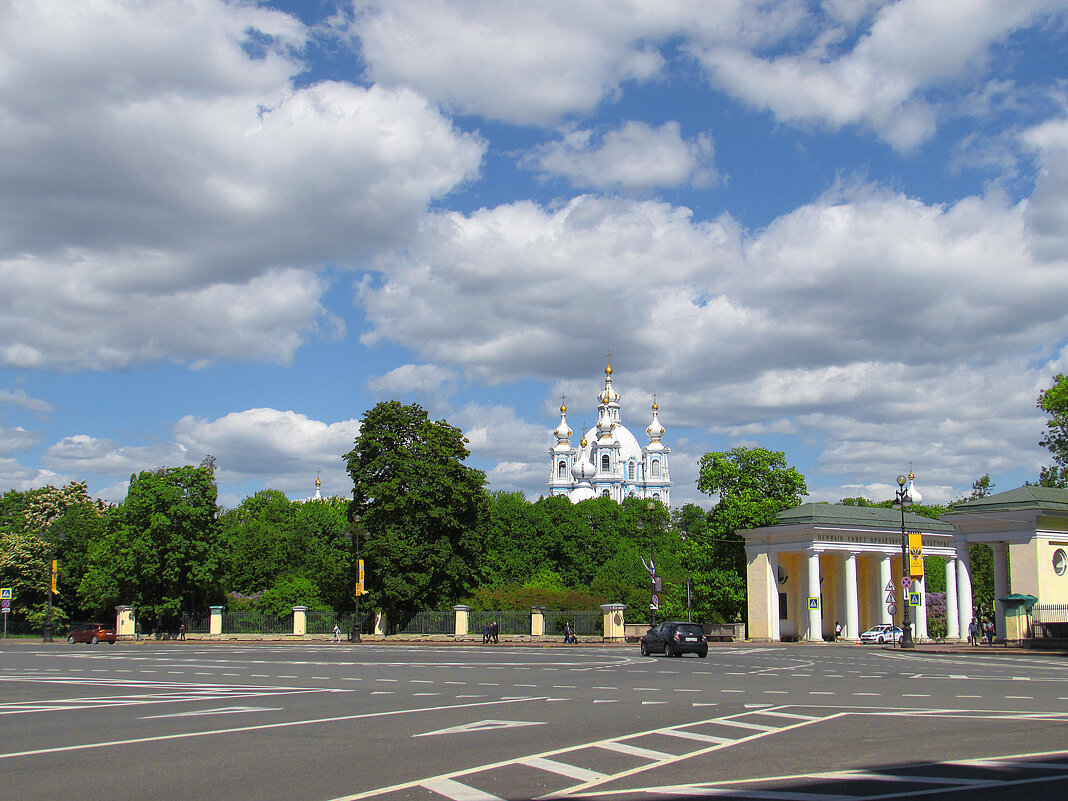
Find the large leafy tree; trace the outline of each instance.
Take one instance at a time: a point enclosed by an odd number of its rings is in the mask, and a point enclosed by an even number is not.
[[[772,525],[780,512],[799,504],[807,489],[804,477],[796,468],[788,467],[784,453],[760,448],[737,447],[728,452],[710,452],[703,455],[699,466],[698,489],[709,495],[719,495],[710,518],[712,531],[726,543],[720,547],[726,559],[716,566],[745,574],[745,556],[738,530]]]
[[[704,540],[699,536],[690,548],[689,558],[695,567],[694,576],[695,594],[711,617],[729,621],[741,620],[745,606],[744,577],[746,572],[743,540],[737,531],[773,524],[780,512],[799,504],[807,491],[804,476],[795,468],[787,466],[785,453],[759,448],[736,447],[729,452],[709,452],[701,458],[697,488],[718,499],[710,515]]]
[[[134,605],[140,617],[168,623],[181,611],[201,611],[219,594],[218,583],[220,550],[217,533],[217,494],[212,471],[208,466],[184,466],[143,472],[132,477],[126,498],[109,517],[106,535],[90,546],[88,571],[78,590],[87,606],[104,613],[119,602]]]
[[[1039,444],[1047,448],[1054,458],[1054,464],[1042,468],[1039,481],[1041,486],[1068,488],[1068,377],[1062,374],[1057,374],[1051,387],[1040,392],[1037,406],[1051,416],[1046,422],[1046,430]]]
[[[403,625],[420,609],[431,609],[455,602],[477,585],[484,548],[488,509],[484,473],[462,463],[469,454],[461,431],[444,421],[431,421],[421,406],[390,401],[380,403],[364,414],[354,448],[344,456],[354,485],[350,516],[367,536],[363,550],[373,602],[383,607],[392,623]]]
[[[77,603],[76,588],[85,573],[89,544],[101,536],[108,507],[103,501],[91,499],[85,482],[73,482],[63,487],[47,486],[20,493],[13,491],[5,494],[0,504],[0,531],[4,537],[0,544],[0,558],[18,574],[0,585],[23,588],[16,595],[15,612],[39,618],[47,602],[47,587],[50,561],[54,559],[58,562],[57,593],[52,599],[54,619],[58,620],[68,615],[77,617],[83,614]]]

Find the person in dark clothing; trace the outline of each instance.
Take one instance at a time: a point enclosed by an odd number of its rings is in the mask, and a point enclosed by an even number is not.
[[[487,644],[491,642],[492,631],[492,627],[490,623],[486,623],[483,627],[483,637],[482,644]]]
[[[492,640],[494,644],[498,644],[499,628],[499,624],[497,621],[493,621],[491,628]]]

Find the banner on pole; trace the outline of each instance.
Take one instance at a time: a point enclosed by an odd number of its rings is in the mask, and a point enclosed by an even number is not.
[[[922,536],[920,533],[912,532],[908,534],[909,560],[909,572],[912,577],[917,578],[922,578],[924,574],[924,568],[922,550]]]

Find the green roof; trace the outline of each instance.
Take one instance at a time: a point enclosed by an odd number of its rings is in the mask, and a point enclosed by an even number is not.
[[[1056,511],[1068,513],[1068,489],[1052,488],[1033,485],[1027,485],[1014,489],[956,505],[949,514],[984,513],[994,511],[1032,510]]]
[[[807,503],[779,513],[777,525],[796,525],[801,524],[850,526],[861,528],[901,528],[901,513],[899,509],[880,507],[864,507],[822,503]],[[906,529],[942,533],[953,533],[953,528],[951,524],[906,511],[904,516]]]

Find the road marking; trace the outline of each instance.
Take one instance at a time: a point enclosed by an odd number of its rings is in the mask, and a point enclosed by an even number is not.
[[[454,801],[503,801],[499,797],[479,790],[450,779],[439,779],[426,782],[420,786]]]
[[[499,701],[484,701],[472,703],[373,712],[304,720],[270,723],[204,731],[175,733],[171,734],[45,748],[16,752],[0,753],[0,759],[6,759],[131,745],[136,744],[256,731],[333,723],[342,721],[367,719],[480,707],[499,703]],[[543,697],[530,697],[522,700],[527,702],[548,700]]]
[[[518,763],[584,782],[605,780],[609,775],[543,757],[531,757],[518,760]]]
[[[252,712],[282,711],[283,708],[274,708],[239,706],[234,707],[224,707],[212,709],[187,711],[187,712],[165,714],[161,715],[145,716],[137,718],[142,720],[183,717],[188,717],[233,714],[240,714]]]
[[[724,718],[714,722],[718,725],[723,725],[764,732],[777,731],[778,727],[764,725],[751,723]]]
[[[420,737],[450,734],[457,734],[481,731],[492,731],[509,728],[516,728],[529,726],[548,725],[546,721],[521,721],[488,719],[473,723],[412,735],[412,737]]]
[[[653,761],[664,761],[672,759],[674,755],[664,752],[631,745],[626,743],[616,742],[599,743],[597,747],[603,749],[623,754],[644,758]]]
[[[721,744],[734,742],[732,739],[703,734],[701,733],[687,731],[683,729],[670,729],[659,732],[659,733],[678,738],[713,744]]]

